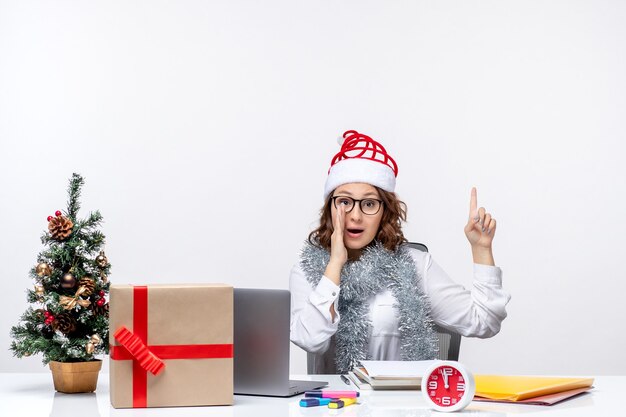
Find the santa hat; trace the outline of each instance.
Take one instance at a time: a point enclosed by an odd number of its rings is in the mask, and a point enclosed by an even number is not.
[[[396,163],[381,144],[369,137],[354,130],[349,130],[344,133],[342,138],[339,138],[341,149],[332,159],[324,190],[324,199],[335,189],[341,185],[349,183],[366,183],[390,192],[394,192],[398,168]]]

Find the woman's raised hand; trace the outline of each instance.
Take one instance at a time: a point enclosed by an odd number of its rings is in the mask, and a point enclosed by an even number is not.
[[[341,269],[347,261],[348,255],[344,242],[345,222],[345,212],[343,206],[336,209],[336,214],[332,218],[333,232],[331,236],[331,247],[329,264],[333,264]]]
[[[331,236],[331,242],[330,259],[325,270],[324,275],[337,285],[340,285],[340,281],[341,271],[348,258],[348,254],[344,242],[345,218],[345,212],[343,206],[339,206],[341,207],[336,209],[336,214],[332,218],[333,232]],[[334,304],[333,302],[329,308],[332,322],[335,322],[336,314]]]
[[[496,221],[489,212],[488,214],[483,206],[477,209],[477,191],[474,186],[471,191],[470,208],[468,222],[464,229],[467,238],[471,245],[473,250],[478,249],[491,249],[492,243],[496,229]]]
[[[331,242],[330,259],[323,274],[337,285],[340,285],[340,276],[342,268],[347,261],[348,255],[344,242],[345,216],[344,208],[340,206],[332,218],[333,232],[331,236]],[[334,306],[331,306],[331,313],[334,321]]]

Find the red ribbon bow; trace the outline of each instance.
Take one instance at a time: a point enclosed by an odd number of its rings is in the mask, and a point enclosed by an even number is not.
[[[129,331],[126,327],[122,326],[114,333],[114,337],[121,345],[125,347],[128,351],[138,362],[141,367],[154,375],[158,375],[163,370],[165,366],[164,362],[152,352],[148,348],[141,340],[138,336]]]

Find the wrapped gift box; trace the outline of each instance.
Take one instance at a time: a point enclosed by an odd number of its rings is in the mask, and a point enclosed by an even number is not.
[[[222,284],[177,284],[144,286],[112,285],[110,291],[110,392],[112,405],[116,408],[132,408],[178,406],[233,405],[233,287]]]

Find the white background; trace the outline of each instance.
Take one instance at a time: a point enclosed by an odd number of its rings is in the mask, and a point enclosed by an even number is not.
[[[457,281],[471,286],[471,253],[463,233],[472,185],[478,186],[478,199],[499,221],[494,247],[496,262],[503,268],[505,286],[513,295],[501,333],[489,340],[463,339],[460,359],[476,373],[553,374],[626,374],[624,320],[626,226],[625,169],[626,97],[626,3],[621,1],[293,1],[4,1],[0,1],[0,371],[42,371],[39,358],[13,359],[9,350],[9,330],[26,307],[24,289],[33,286],[28,274],[36,259],[47,216],[65,207],[67,182],[73,171],[85,176],[82,214],[99,209],[105,217],[106,250],[114,283],[225,282],[242,287],[288,288],[288,274],[309,231],[316,225],[328,163],[338,148],[335,138],[347,129],[357,129],[381,141],[400,164],[397,192],[410,208],[406,236],[427,244],[438,263]],[[305,355],[296,346],[292,350],[292,372],[305,373]]]

